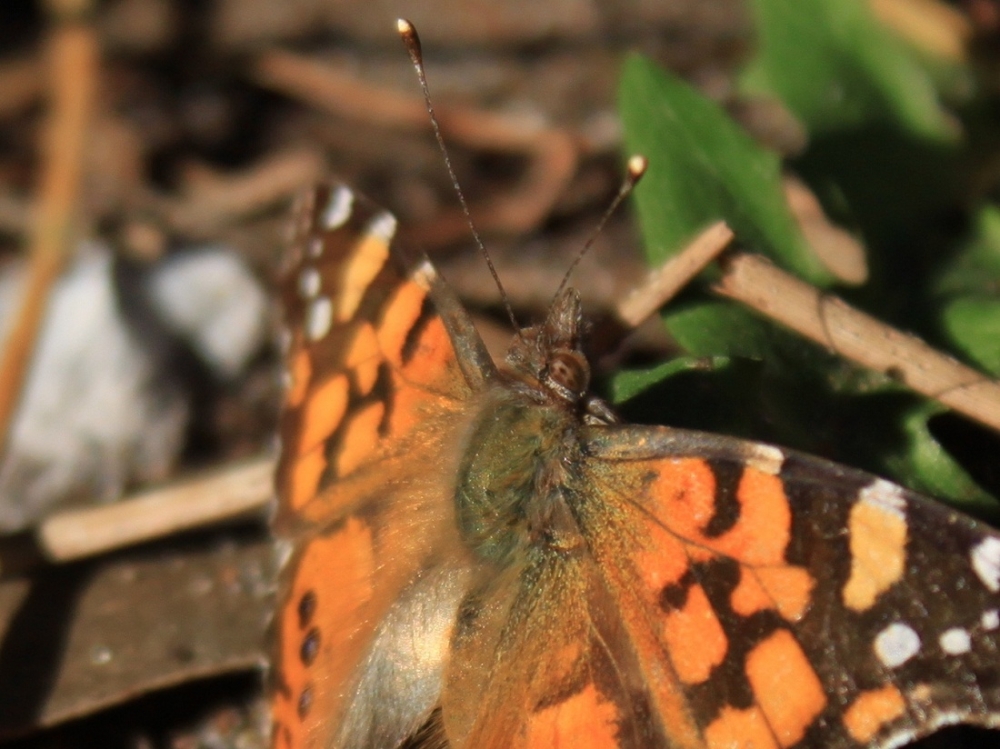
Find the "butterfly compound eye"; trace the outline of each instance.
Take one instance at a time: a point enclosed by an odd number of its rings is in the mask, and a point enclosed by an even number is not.
[[[578,352],[564,350],[553,352],[547,364],[544,378],[547,385],[557,391],[563,398],[574,402],[584,395],[589,385],[589,366],[584,356]]]

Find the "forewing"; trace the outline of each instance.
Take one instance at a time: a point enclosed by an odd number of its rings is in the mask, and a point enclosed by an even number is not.
[[[285,402],[280,427],[282,446],[276,481],[279,500],[275,529],[282,534],[300,517],[312,523],[338,517],[357,492],[325,490],[348,477],[356,479],[372,465],[403,452],[439,417],[458,410],[471,393],[444,325],[427,296],[437,277],[423,256],[407,257],[393,242],[397,219],[345,186],[321,186],[311,192],[297,209],[288,266],[281,289],[288,341]]]
[[[278,647],[274,663],[272,709],[275,747],[327,746],[339,731],[378,626],[401,594],[438,556],[456,556],[451,492],[469,399],[485,376],[481,344],[466,317],[423,256],[408,257],[392,243],[396,219],[344,186],[326,186],[316,189],[298,209],[291,258],[282,289],[289,340],[285,405],[280,431],[282,446],[276,477],[278,504],[273,529],[293,550],[285,569],[276,623]],[[396,711],[398,723],[425,711],[432,686],[424,686]],[[416,600],[437,601],[432,594],[424,594]],[[432,616],[428,627],[441,630]],[[446,329],[442,308],[450,318]]]
[[[1000,725],[1000,535],[988,527],[886,481],[821,460],[729,438],[664,428],[624,426],[592,428],[583,445],[588,455],[581,484],[595,493],[578,507],[577,517],[611,597],[618,602],[623,634],[639,665],[647,701],[672,745],[746,748],[893,746],[952,722]]]

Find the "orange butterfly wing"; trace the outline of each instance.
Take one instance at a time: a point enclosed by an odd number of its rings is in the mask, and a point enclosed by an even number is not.
[[[994,621],[1000,601],[991,578],[977,562],[985,549],[1000,549],[1000,536],[980,523],[884,480],[811,457],[724,437],[659,427],[613,426],[590,429],[586,479],[595,489],[595,502],[582,504],[581,523],[610,594],[618,603],[625,636],[632,644],[651,710],[670,745],[744,748],[893,746],[957,721],[996,726],[1000,720],[1000,633]],[[938,606],[927,605],[927,589],[935,590]],[[675,713],[680,702],[686,720]]]
[[[977,522],[883,480],[813,458],[731,438],[666,428],[610,425],[581,427],[584,459],[567,485],[572,521],[586,543],[554,549],[535,548],[497,576],[485,576],[462,603],[444,689],[442,721],[453,747],[681,747],[703,749],[851,748],[896,745],[954,722],[1000,724],[1000,571],[996,567],[1000,536]],[[928,585],[942,598],[928,606]]]
[[[691,431],[612,424],[601,409],[583,415],[546,391],[545,373],[497,373],[461,306],[422,257],[408,258],[391,245],[392,218],[344,188],[324,188],[300,213],[295,256],[284,293],[292,338],[275,531],[293,544],[280,607],[273,707],[275,747],[395,747],[425,728],[431,744],[473,749],[524,747],[743,749],[892,746],[953,721],[1000,724],[1000,534],[878,478],[775,448]],[[577,339],[571,303],[542,330],[557,349]],[[574,355],[560,355],[557,363],[572,370]]]
[[[284,571],[276,625],[278,652],[274,663],[273,732],[275,747],[326,746],[342,721],[356,673],[377,626],[395,600],[455,531],[447,488],[456,468],[441,456],[460,455],[460,446],[449,442],[458,436],[471,392],[441,318],[427,300],[429,290],[440,283],[423,257],[408,258],[392,245],[396,219],[343,186],[317,188],[297,210],[290,264],[282,287],[288,335],[287,386],[280,433],[283,444],[276,476],[278,504],[273,527],[294,549]],[[469,361],[486,355],[481,351],[465,356]]]

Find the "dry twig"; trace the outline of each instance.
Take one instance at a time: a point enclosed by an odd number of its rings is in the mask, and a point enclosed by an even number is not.
[[[1000,431],[1000,383],[968,367],[929,346],[918,338],[891,327],[779,269],[762,257],[744,254],[738,254],[724,260],[724,276],[714,288],[719,294],[739,301],[848,359],[869,368],[895,377],[917,392],[939,401],[971,419]]]
[[[48,7],[56,22],[48,41],[50,111],[43,143],[42,172],[38,193],[37,211],[29,244],[29,263],[22,304],[5,345],[0,362],[0,454],[8,432],[44,313],[49,291],[60,273],[71,245],[89,123],[93,104],[99,58],[98,39],[93,28],[81,19],[91,8],[90,0],[49,0]]]
[[[183,198],[164,200],[155,210],[164,215],[167,224],[173,229],[190,236],[214,236],[223,227],[297,194],[306,186],[320,179],[325,174],[325,163],[321,154],[314,150],[300,148],[270,154],[252,166],[237,173],[223,174],[204,166],[192,166],[187,170]]]
[[[449,106],[435,106],[442,129],[450,140],[470,147],[526,154],[531,160],[522,186],[473,209],[479,229],[522,234],[533,231],[547,216],[575,172],[578,158],[576,142],[568,132],[557,128],[527,125],[521,120],[469,108]],[[258,83],[319,108],[349,118],[409,131],[428,131],[430,127],[425,105],[419,96],[402,94],[395,90],[375,87],[333,67],[287,51],[271,50],[259,56],[253,74]],[[424,245],[439,246],[467,237],[468,229],[463,214],[456,209],[407,231],[411,240]]]
[[[636,328],[665,304],[696,275],[722,252],[732,240],[734,235],[728,225],[720,221],[710,226],[699,234],[682,252],[672,257],[657,269],[651,271],[646,280],[627,295],[617,307],[616,314],[619,320],[629,328]]]
[[[806,240],[816,257],[840,282],[851,285],[862,285],[868,278],[867,256],[864,246],[852,235],[829,219],[815,195],[804,182],[795,177],[784,176],[783,187],[787,204]]]
[[[938,0],[870,0],[872,9],[878,18],[923,51],[957,63],[964,63],[969,57],[968,46],[973,34],[972,23],[962,11]]]
[[[54,562],[65,562],[158,538],[180,531],[201,527],[261,509],[272,496],[274,464],[273,458],[260,458],[255,460],[231,466],[197,478],[191,478],[157,489],[141,492],[111,505],[59,512],[42,522],[37,532],[37,539],[47,559]]]

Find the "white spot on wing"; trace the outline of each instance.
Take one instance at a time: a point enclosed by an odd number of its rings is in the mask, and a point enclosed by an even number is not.
[[[877,479],[862,489],[859,494],[859,500],[876,506],[905,520],[906,501],[901,487],[883,479]]]
[[[908,625],[898,622],[889,625],[876,636],[874,643],[874,651],[880,662],[888,668],[895,668],[901,666],[919,652],[921,645],[919,635]]]
[[[970,555],[971,565],[983,584],[992,592],[1000,592],[1000,539],[993,537],[987,537],[973,548]]]
[[[778,475],[784,462],[784,455],[781,450],[774,446],[763,444],[754,444],[750,450],[746,454],[745,458],[749,466],[763,473],[770,475]]]
[[[984,630],[991,631],[1000,628],[1000,612],[996,609],[992,609],[984,612],[981,617],[981,624]]]
[[[322,238],[318,236],[314,236],[310,239],[307,251],[308,255],[312,258],[318,258],[322,255],[324,247],[324,243]]]
[[[432,264],[425,258],[412,272],[411,277],[414,282],[425,291],[429,291],[434,280],[437,276],[436,272]]]
[[[969,634],[964,628],[957,627],[947,629],[939,636],[939,643],[942,650],[949,655],[960,655],[968,652],[971,648],[971,639]]]
[[[396,232],[398,221],[390,212],[381,212],[373,218],[368,227],[366,233],[370,234],[384,240],[387,243],[391,242]]]
[[[331,230],[341,227],[351,215],[354,196],[350,189],[340,185],[331,194],[321,216],[321,221],[324,228]]]
[[[333,310],[331,300],[326,297],[318,297],[311,302],[307,310],[305,324],[306,335],[310,340],[315,341],[322,339],[330,330]]]
[[[321,278],[319,272],[314,268],[309,267],[302,270],[299,277],[299,291],[301,296],[306,299],[310,299],[314,297],[319,293],[321,286]]]

